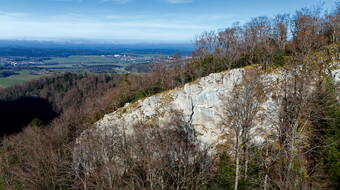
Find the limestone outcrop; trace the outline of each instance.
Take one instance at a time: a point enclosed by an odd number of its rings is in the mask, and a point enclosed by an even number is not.
[[[126,105],[115,112],[106,115],[103,119],[96,123],[96,128],[101,131],[108,133],[113,126],[123,126],[127,134],[132,133],[131,126],[141,123],[155,123],[161,126],[166,125],[175,113],[180,113],[181,119],[193,127],[197,134],[200,141],[209,146],[215,146],[223,142],[220,137],[225,133],[227,129],[220,124],[223,118],[223,97],[229,96],[235,85],[242,82],[246,69],[235,69],[233,70],[211,74],[208,76],[187,84],[182,87],[155,95]],[[263,103],[263,107],[267,109],[274,109],[275,107],[269,92],[267,101]],[[262,79],[265,81],[274,81],[280,75],[276,74],[269,74]],[[264,121],[258,123],[258,127],[263,127]],[[272,117],[275,117],[275,110],[272,110]],[[265,128],[270,127],[266,124]]]
[[[205,144],[213,147],[224,142],[220,136],[227,134],[229,129],[221,125],[221,121],[226,118],[223,114],[224,105],[224,101],[223,97],[229,97],[235,86],[241,83],[249,68],[241,68],[219,73],[211,74],[196,81],[187,84],[183,86],[169,91],[163,92],[136,102],[127,104],[123,107],[112,113],[106,115],[99,121],[95,125],[95,129],[105,134],[111,134],[110,129],[117,126],[122,127],[127,134],[133,133],[132,126],[142,123],[152,123],[161,126],[165,126],[169,123],[171,119],[176,113],[180,113],[180,119],[192,126],[196,132],[200,141]],[[285,74],[283,70],[276,70],[272,72],[261,73],[261,81],[264,85],[266,95],[266,99],[262,104],[262,114],[266,114],[263,119],[256,121],[256,126],[253,130],[254,139],[261,141],[261,137],[268,135],[273,131],[272,127],[273,121],[277,120],[278,114],[278,107],[279,100],[278,96],[281,92],[280,86]],[[338,89],[340,85],[340,70],[335,68],[332,72],[333,79]]]

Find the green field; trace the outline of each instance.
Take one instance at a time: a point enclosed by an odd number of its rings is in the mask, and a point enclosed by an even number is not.
[[[65,63],[70,64],[78,64],[99,63],[115,63],[119,60],[117,59],[112,57],[98,56],[71,56],[67,57],[59,57],[53,58],[44,62],[48,63],[52,63],[65,64]]]
[[[144,64],[153,59],[151,58],[164,58],[164,55],[156,54],[152,55],[136,54],[129,54],[127,58],[110,56],[90,55],[79,55],[64,57],[52,57],[36,64],[31,65],[27,64],[23,70],[19,67],[11,67],[6,70],[17,73],[19,74],[12,75],[8,77],[0,77],[0,87],[9,87],[14,85],[23,83],[30,80],[42,77],[48,75],[52,73],[73,72],[80,72],[103,73],[126,73],[131,71],[126,69],[127,67],[134,64]]]
[[[110,64],[114,63],[116,64],[120,64],[120,60],[116,58],[112,57],[96,56],[89,55],[87,56],[80,56],[58,57],[52,58],[49,60],[45,61],[46,65],[39,65],[40,68],[44,68],[48,71],[55,73],[62,72],[84,72],[84,66],[96,65],[101,64]],[[0,78],[0,87],[8,87],[28,81],[34,79],[42,77],[48,74],[38,74],[33,70],[24,70],[22,71],[15,71],[19,74],[15,75],[12,75],[8,77]],[[37,74],[31,74],[35,72]],[[50,64],[55,63],[57,64]]]
[[[5,88],[8,87],[18,84],[23,83],[23,82],[38,78],[44,76],[42,75],[35,75],[30,73],[34,71],[27,70],[23,70],[25,71],[20,71],[18,75],[14,75],[4,78],[0,78],[0,86]]]

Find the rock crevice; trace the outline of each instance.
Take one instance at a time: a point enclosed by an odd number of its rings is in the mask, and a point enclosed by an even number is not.
[[[208,76],[187,84],[182,87],[155,95],[136,102],[137,103],[128,104],[114,112],[106,115],[103,119],[96,123],[96,129],[109,134],[109,129],[115,126],[123,126],[127,134],[132,131],[131,127],[141,122],[146,124],[151,123],[159,125],[161,127],[165,127],[176,114],[180,113],[183,121],[193,128],[201,142],[210,146],[215,146],[219,144],[224,143],[221,137],[228,129],[222,128],[221,123],[223,120],[223,108],[224,103],[223,96],[230,96],[235,85],[240,84],[247,73],[246,69],[241,68],[223,72],[211,74]],[[267,98],[261,105],[263,112],[266,112],[266,117],[256,123],[255,129],[262,132],[257,134],[257,140],[273,131],[272,125],[272,121],[277,120],[278,116],[278,107],[276,99],[280,93],[279,83],[283,79],[283,75],[280,70],[269,73],[264,73],[260,80],[264,84]],[[338,88],[340,80],[340,70],[333,70],[333,77]]]

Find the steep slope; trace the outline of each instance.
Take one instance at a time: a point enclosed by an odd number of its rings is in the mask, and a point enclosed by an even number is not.
[[[235,85],[240,84],[243,80],[243,78],[247,72],[247,69],[233,69],[235,70],[212,74],[197,81],[187,84],[180,88],[165,92],[126,105],[122,108],[110,114],[105,115],[103,119],[96,123],[96,128],[102,131],[107,131],[114,126],[120,126],[125,128],[128,134],[132,132],[131,127],[140,123],[155,123],[161,126],[166,126],[174,115],[194,128],[198,135],[198,139],[205,144],[213,147],[223,142],[220,138],[223,130],[227,130],[226,127],[222,127],[221,123],[225,116],[223,115],[224,103],[224,97],[229,97]],[[268,99],[263,103],[262,107],[268,109],[275,109],[274,103],[270,96],[272,94],[268,92]],[[280,74],[267,74],[261,79],[264,81],[274,81]],[[267,129],[271,126],[263,124],[268,121],[257,121],[257,132],[262,131],[258,128]],[[271,117],[275,117],[275,110],[271,110]],[[257,134],[259,137],[263,134]]]
[[[170,115],[177,111],[181,113],[184,121],[191,124],[201,136],[200,139],[204,142],[210,144],[216,143],[218,135],[220,132],[219,126],[221,109],[222,102],[220,96],[231,91],[235,84],[242,80],[242,75],[244,71],[241,69],[237,69],[232,71],[215,74],[212,74],[193,83],[187,84],[183,87],[156,95],[125,106],[117,111],[107,115],[103,119],[97,123],[97,127],[102,129],[107,128],[113,125],[128,125],[127,128],[140,122],[155,122],[161,125],[166,123],[170,117]]]
[[[226,120],[225,111],[227,103],[225,97],[230,97],[236,85],[241,84],[251,71],[256,69],[253,66],[247,68],[235,69],[219,73],[215,73],[191,83],[189,83],[179,88],[161,93],[155,95],[138,101],[134,103],[130,103],[112,113],[105,115],[104,118],[97,122],[94,129],[102,135],[109,135],[113,133],[113,129],[117,127],[124,130],[126,134],[131,134],[134,132],[133,127],[141,123],[146,124],[156,124],[162,127],[167,127],[169,123],[174,117],[188,124],[193,128],[197,135],[199,140],[204,144],[214,148],[228,141],[225,135],[231,134],[230,127],[222,125],[222,121]],[[260,104],[261,109],[257,115],[255,123],[255,127],[251,131],[254,141],[261,142],[266,137],[276,132],[274,128],[278,121],[279,109],[279,105],[282,100],[282,95],[284,90],[281,86],[286,84],[293,77],[291,72],[283,69],[278,69],[271,72],[260,72],[260,82],[265,93],[265,100]],[[309,87],[305,87],[304,92],[308,96],[313,94],[314,84],[313,80],[317,78],[315,72],[305,75],[310,79]],[[335,83],[339,88],[340,77],[339,70],[333,69],[332,74]]]

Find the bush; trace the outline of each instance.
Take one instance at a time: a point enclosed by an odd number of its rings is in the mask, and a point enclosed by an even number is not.
[[[133,127],[132,135],[128,135],[119,129],[123,126],[116,127],[112,126],[111,131],[104,134],[100,131],[89,131],[80,142],[76,148],[75,155],[77,178],[81,181],[84,188],[93,189],[157,189],[161,190],[190,189],[199,189],[205,187],[210,177],[213,162],[208,155],[208,149],[198,142],[195,135],[190,126],[177,122],[175,122],[163,127],[152,125],[140,125]]]
[[[209,184],[207,189],[218,190],[233,190],[234,182],[234,177],[235,169],[234,165],[231,160],[228,154],[227,153],[223,153],[219,155],[219,158],[217,166],[217,172],[212,180]]]

